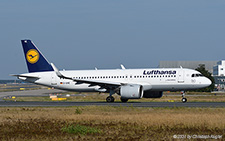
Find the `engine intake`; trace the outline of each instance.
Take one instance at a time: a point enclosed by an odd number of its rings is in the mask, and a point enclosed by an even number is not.
[[[128,99],[138,99],[142,98],[143,94],[143,86],[139,85],[123,85],[125,86],[121,86],[120,91],[121,98]]]

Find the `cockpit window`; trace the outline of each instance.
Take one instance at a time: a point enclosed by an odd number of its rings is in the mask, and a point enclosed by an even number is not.
[[[192,74],[192,77],[203,77],[203,75],[201,74]]]

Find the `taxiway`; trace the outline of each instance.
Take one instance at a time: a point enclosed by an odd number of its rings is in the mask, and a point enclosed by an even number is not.
[[[0,107],[46,107],[73,106],[123,106],[142,107],[190,107],[213,107],[211,108],[220,107],[225,107],[225,102],[189,102],[185,103],[179,102],[129,102],[125,103],[119,102],[110,103],[104,102],[58,102],[52,101],[48,102],[32,101],[21,102],[11,101],[6,101],[2,100],[3,98],[13,96],[23,96],[23,97],[27,96],[31,97],[44,96],[48,96],[51,94],[59,94],[66,91],[58,90],[54,89],[54,90],[43,89],[40,89],[36,90],[19,91],[7,92],[0,92]]]

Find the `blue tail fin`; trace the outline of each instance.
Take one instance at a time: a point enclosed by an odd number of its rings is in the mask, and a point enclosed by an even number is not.
[[[29,72],[31,73],[32,72],[38,72],[49,71],[53,71],[53,68],[52,67],[47,60],[38,49],[33,43],[31,40],[21,40],[24,52],[25,58]]]

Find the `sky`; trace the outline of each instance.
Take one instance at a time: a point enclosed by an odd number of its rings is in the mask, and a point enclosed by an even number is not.
[[[16,0],[12,1],[6,0],[2,0],[0,6],[0,79],[16,79],[8,74],[19,74],[28,72],[20,40],[25,39],[31,39],[48,60],[49,62],[53,62],[59,69],[73,70],[92,69],[96,67],[99,69],[109,69],[120,68],[121,63],[127,68],[151,68],[158,67],[160,61],[176,61],[180,60],[185,61],[215,61],[225,59],[225,0],[113,0],[109,1],[105,0],[47,0],[40,0],[36,1],[32,0]]]

